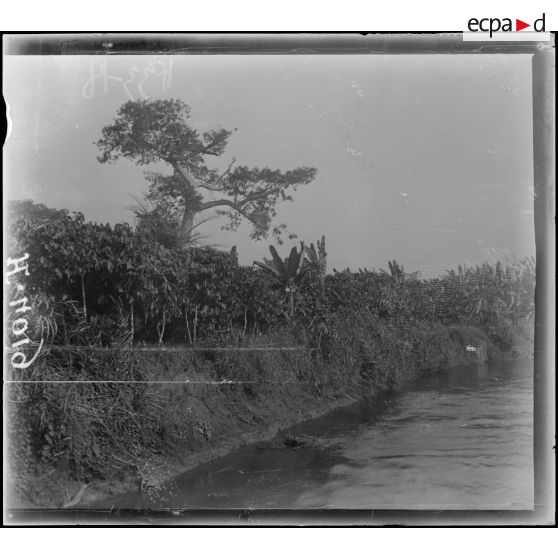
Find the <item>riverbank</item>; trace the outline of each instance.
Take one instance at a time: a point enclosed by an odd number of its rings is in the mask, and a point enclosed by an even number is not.
[[[141,397],[142,446],[134,451],[128,440],[110,439],[104,447],[94,447],[98,439],[80,423],[83,451],[93,443],[91,461],[105,464],[100,473],[88,469],[76,475],[66,454],[36,463],[24,479],[10,507],[62,508],[71,506],[86,507],[114,495],[136,490],[156,493],[162,483],[177,475],[249,443],[270,440],[281,430],[383,391],[396,391],[416,377],[439,369],[473,362],[514,358],[529,347],[529,335],[518,336],[513,349],[505,350],[480,330],[468,327],[436,327],[418,334],[418,330],[399,326],[397,330],[374,331],[376,337],[357,335],[344,354],[328,355],[328,361],[319,358],[307,349],[293,350],[295,339],[290,339],[290,345],[269,347],[269,339],[254,341],[253,351],[201,352],[162,351],[142,354],[135,364],[147,377],[160,383],[148,385],[134,397]],[[124,397],[122,388],[117,397]],[[94,416],[92,422],[103,419]],[[132,421],[139,418],[130,414]]]

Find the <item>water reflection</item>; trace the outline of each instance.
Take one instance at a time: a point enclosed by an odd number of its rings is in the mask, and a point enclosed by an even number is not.
[[[511,509],[533,509],[532,364],[523,362],[459,367],[418,381],[402,394],[379,397],[370,402],[356,404],[291,429],[289,435],[318,437],[321,446],[292,449],[277,447],[248,446],[176,478],[153,498],[139,493],[127,495],[113,501],[114,507],[240,508]]]
[[[385,413],[351,440],[341,452],[346,462],[333,467],[329,481],[319,489],[301,495],[296,501],[296,506],[342,508],[348,506],[382,508],[442,509],[533,509],[532,400],[532,376],[530,365],[506,363],[488,366],[462,367],[423,380],[414,386],[414,390],[402,394]]]

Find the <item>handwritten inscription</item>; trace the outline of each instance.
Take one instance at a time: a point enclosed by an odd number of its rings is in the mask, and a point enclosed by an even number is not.
[[[25,287],[21,282],[15,282],[16,298],[9,302],[9,307],[13,309],[15,319],[12,322],[11,330],[15,340],[11,345],[12,349],[16,351],[11,355],[11,365],[17,369],[26,369],[36,360],[43,346],[43,339],[41,339],[39,346],[32,358],[28,360],[28,355],[21,349],[32,342],[26,334],[29,324],[25,314],[33,310],[28,304],[28,298],[24,295]],[[21,258],[8,258],[7,262],[8,270],[6,273],[6,283],[11,286],[15,275],[23,273],[25,276],[29,276],[28,262],[29,254],[25,253]]]
[[[116,75],[109,70],[109,59],[91,61],[89,75],[82,89],[82,94],[87,99],[91,99],[99,89],[104,95],[108,94],[110,84],[116,84],[123,89],[128,98],[132,100],[139,98],[148,99],[149,97],[144,88],[148,82],[158,82],[163,93],[170,88],[172,77],[173,60],[169,58],[149,62],[142,66],[135,64],[128,68],[127,75]]]

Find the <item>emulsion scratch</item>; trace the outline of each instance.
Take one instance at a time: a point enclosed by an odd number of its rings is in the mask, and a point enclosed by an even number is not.
[[[353,130],[354,126],[344,120],[342,114],[338,111],[325,111],[321,112],[318,106],[309,103],[308,107],[317,117],[321,119],[328,115],[336,116],[335,122],[336,122],[347,130],[343,138],[337,138],[340,139],[345,139],[354,137]]]
[[[426,228],[424,229],[412,229],[392,230],[391,233],[404,233],[429,232],[452,233],[456,233],[473,234],[478,235],[479,233],[478,231],[464,230],[453,229],[437,228]]]
[[[351,87],[355,93],[359,98],[364,98],[365,95],[359,85],[353,80],[351,83]]]

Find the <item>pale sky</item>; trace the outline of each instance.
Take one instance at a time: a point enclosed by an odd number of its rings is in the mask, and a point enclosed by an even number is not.
[[[317,167],[317,180],[294,193],[294,202],[279,206],[278,220],[308,243],[326,234],[329,268],[386,268],[388,260],[395,259],[409,271],[420,271],[427,277],[462,263],[472,264],[534,254],[531,55],[455,55],[260,55],[104,56],[8,56],[4,58],[4,95],[9,109],[11,132],[4,150],[4,194],[9,199],[31,198],[52,207],[82,211],[89,220],[113,223],[132,220],[131,206],[147,187],[142,168],[123,160],[112,165],[100,165],[96,145],[103,126],[112,123],[118,108],[130,98],[179,98],[191,106],[191,125],[203,130],[219,127],[238,128],[218,166],[224,166],[234,157],[241,164],[285,170],[299,166]],[[236,245],[243,265],[268,255],[269,241],[251,241],[247,225],[237,233],[222,232],[216,219],[201,228],[209,243],[228,248]],[[293,242],[287,240],[280,251],[286,254]]]

